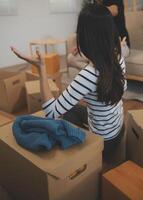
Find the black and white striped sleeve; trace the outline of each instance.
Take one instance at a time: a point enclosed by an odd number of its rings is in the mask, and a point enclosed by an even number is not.
[[[54,118],[58,118],[59,117],[68,111],[89,93],[92,92],[96,91],[97,76],[95,73],[95,69],[91,66],[88,65],[88,66],[79,72],[79,73],[71,83],[63,92],[60,96],[56,99],[53,98],[43,104],[42,106],[45,113],[46,117]]]

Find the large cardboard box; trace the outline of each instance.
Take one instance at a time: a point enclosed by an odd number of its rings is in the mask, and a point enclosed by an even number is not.
[[[102,200],[143,200],[143,169],[131,161],[127,161],[121,165],[103,174],[102,185]]]
[[[28,113],[33,113],[39,110],[41,110],[42,106],[40,91],[40,84],[39,80],[35,81],[29,81],[25,83],[27,99],[28,111]],[[59,89],[53,81],[52,79],[48,79],[50,90],[51,88],[51,92],[52,92],[54,97],[57,98],[59,95]]]
[[[17,110],[24,106],[25,102],[24,101],[24,95],[25,95],[24,91],[25,73],[18,73],[18,74],[11,72],[7,72],[3,70],[0,70],[0,109],[5,111],[8,112],[12,112]]]
[[[53,80],[56,84],[60,91],[61,92],[62,91],[62,87],[61,74],[62,73],[58,72],[57,73],[50,75],[52,74],[47,74],[47,78],[49,78]],[[39,74],[38,74],[31,72],[32,73],[28,72],[28,74],[29,76],[27,77],[32,78],[34,75],[35,79],[39,80]]]
[[[60,150],[59,147],[54,148],[53,150],[49,152],[33,153],[24,149],[17,144],[12,134],[12,124],[10,124],[0,128],[1,135],[0,140],[0,160],[2,161],[0,165],[0,184],[4,186],[11,195],[14,200],[89,200],[96,200],[98,193],[98,189],[102,162],[103,138],[94,134],[87,132],[87,138],[85,143],[80,145],[75,146],[67,150]]]
[[[128,112],[128,117],[127,134],[126,151],[126,155],[127,159],[129,159],[135,162],[139,165],[143,167],[143,110],[133,110]]]
[[[17,73],[13,72],[9,72],[5,70],[0,70],[0,109],[6,112],[7,112],[11,113],[19,110],[25,106],[26,106],[26,96],[25,85],[25,81],[36,80],[37,80],[37,77],[32,74],[28,72],[19,72]]]
[[[15,117],[12,115],[2,111],[0,111],[0,127],[5,125],[13,121]]]

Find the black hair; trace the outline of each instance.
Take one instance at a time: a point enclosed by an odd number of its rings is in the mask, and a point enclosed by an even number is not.
[[[113,104],[117,103],[121,100],[124,90],[124,77],[121,66],[120,62],[121,56],[121,48],[120,44],[119,35],[113,20],[113,18],[110,12],[106,7],[99,3],[93,2],[95,3],[86,3],[82,9],[79,15],[77,29],[77,45],[79,53],[81,52],[92,62],[95,67],[99,72],[99,75],[97,87],[98,101],[104,102],[107,104]]]

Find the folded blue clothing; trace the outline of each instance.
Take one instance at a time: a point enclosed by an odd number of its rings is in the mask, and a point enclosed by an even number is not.
[[[17,117],[14,123],[12,128],[13,132],[13,134],[18,144],[29,150],[33,151],[50,150],[57,144],[59,145],[61,149],[66,149],[76,144],[79,144],[84,142],[86,136],[84,131],[79,128],[74,127],[72,124],[66,121],[61,119],[56,119],[58,120],[47,118],[43,118],[29,115],[25,115],[23,116]]]

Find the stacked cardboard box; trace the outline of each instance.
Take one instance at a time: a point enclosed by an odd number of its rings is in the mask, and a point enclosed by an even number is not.
[[[0,140],[0,160],[2,160],[0,167],[0,182],[10,193],[13,199],[18,200],[62,200],[79,200],[77,199],[88,200],[86,199],[94,200],[97,198],[98,194],[100,174],[102,166],[102,159],[103,141],[102,137],[92,134],[88,132],[86,134],[87,138],[85,143],[80,145],[75,146],[67,150],[60,150],[58,146],[51,151],[47,152],[36,153],[30,152],[24,149],[17,144],[13,136],[11,128],[12,124],[8,125],[3,127],[0,130],[2,134]],[[35,114],[39,116],[42,114],[43,113]]]
[[[25,83],[27,99],[28,111],[28,113],[33,113],[39,110],[41,110],[42,105],[41,107],[42,102],[41,101],[40,88],[40,84],[39,80],[35,81],[29,81]],[[50,90],[51,88],[51,92],[52,92],[54,97],[57,98],[59,95],[59,89],[53,81],[52,79],[48,79]]]
[[[23,107],[26,105],[25,96],[24,86],[25,80],[25,73],[17,73],[2,71],[1,69],[0,74],[0,109],[5,111],[8,112],[12,112],[17,110]]]
[[[11,113],[19,110],[26,106],[26,96],[25,85],[25,81],[36,80],[37,80],[37,76],[36,78],[34,75],[27,72],[17,72],[19,73],[4,71],[6,70],[0,70],[0,109],[6,112],[7,112]]]
[[[126,152],[127,159],[129,159],[135,162],[142,167],[143,167],[143,110],[133,110],[128,112],[128,120],[127,135]]]
[[[58,72],[51,75],[49,74],[47,74],[47,78],[49,78],[53,80],[56,84],[59,89],[60,93],[62,90],[62,83],[61,78],[61,74],[58,70]],[[39,80],[39,74],[33,73],[34,72],[29,72],[29,77],[30,75],[35,77],[35,79]]]
[[[143,198],[143,169],[131,161],[127,161],[121,165],[107,172],[103,175],[102,186],[102,200],[130,200],[128,199],[137,200],[142,200]]]

